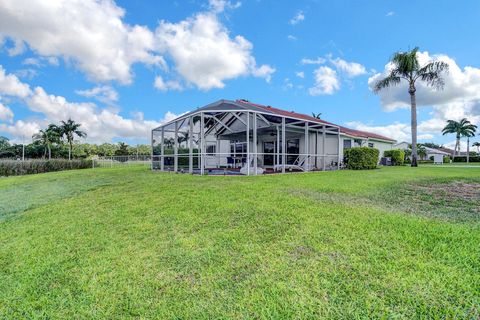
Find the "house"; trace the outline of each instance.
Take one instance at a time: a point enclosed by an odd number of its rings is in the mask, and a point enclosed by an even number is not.
[[[420,158],[422,159],[419,160],[424,160],[435,159],[437,163],[441,161],[437,160],[444,157],[449,157],[453,155],[454,151],[450,149],[442,147],[436,148],[432,148],[423,146],[426,152],[426,155]],[[407,142],[401,142],[394,145],[393,148],[396,149],[409,150],[411,146],[411,144]]]
[[[220,100],[181,116],[159,127],[152,130],[152,169],[179,172],[219,174],[259,174],[267,172],[330,170],[338,169],[342,164],[344,150],[355,146],[365,146],[379,149],[382,156],[384,151],[392,149],[395,140],[377,134],[351,129],[303,114],[254,103],[244,100]]]

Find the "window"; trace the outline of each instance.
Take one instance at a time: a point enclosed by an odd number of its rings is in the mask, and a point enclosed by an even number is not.
[[[372,142],[368,143],[368,147],[373,148],[374,147],[374,143],[370,143]]]
[[[216,145],[207,145],[206,150],[206,154],[209,155],[215,155],[216,151]]]
[[[348,149],[352,147],[351,142],[351,140],[343,140],[343,147],[344,149]]]

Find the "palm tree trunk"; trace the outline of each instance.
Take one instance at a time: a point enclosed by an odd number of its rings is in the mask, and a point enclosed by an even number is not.
[[[412,167],[416,167],[418,166],[417,161],[418,156],[417,151],[417,110],[416,105],[415,86],[411,85],[409,90],[411,101],[411,123],[412,145],[412,160],[411,165]]]
[[[51,160],[51,148],[48,144],[48,159]]]
[[[467,156],[466,160],[467,158],[467,163],[469,163],[469,137],[467,137],[467,153],[466,158]]]
[[[69,142],[69,160],[71,160],[72,147],[72,143],[70,140]]]

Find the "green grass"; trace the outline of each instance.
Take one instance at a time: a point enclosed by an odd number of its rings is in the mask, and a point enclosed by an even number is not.
[[[480,216],[476,190],[480,184],[480,168],[399,167],[368,171],[349,171],[245,177],[208,177],[155,173],[143,168],[130,167],[62,172],[0,179],[0,318],[85,318],[94,319],[143,318],[173,319],[248,318],[272,319],[285,318],[405,318],[478,318],[480,314]]]

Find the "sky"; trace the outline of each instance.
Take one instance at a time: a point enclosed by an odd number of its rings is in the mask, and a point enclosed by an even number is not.
[[[441,130],[448,119],[458,120],[464,117],[480,126],[480,44],[477,33],[480,28],[480,1],[412,0],[373,0],[369,1],[339,0],[272,1],[266,0],[208,0],[166,1],[60,0],[56,1],[0,0],[0,134],[15,142],[31,140],[32,134],[52,123],[70,118],[80,123],[88,135],[87,142],[112,142],[147,143],[151,129],[184,113],[220,99],[241,99],[307,114],[321,113],[323,119],[352,128],[379,133],[402,141],[410,141],[410,113],[408,92],[405,84],[374,94],[372,85],[389,71],[388,62],[394,52],[420,47],[418,58],[423,64],[436,59],[447,62],[451,68],[445,76],[445,89],[439,92],[419,83],[417,90],[419,141],[453,145],[455,136],[441,136]]]

